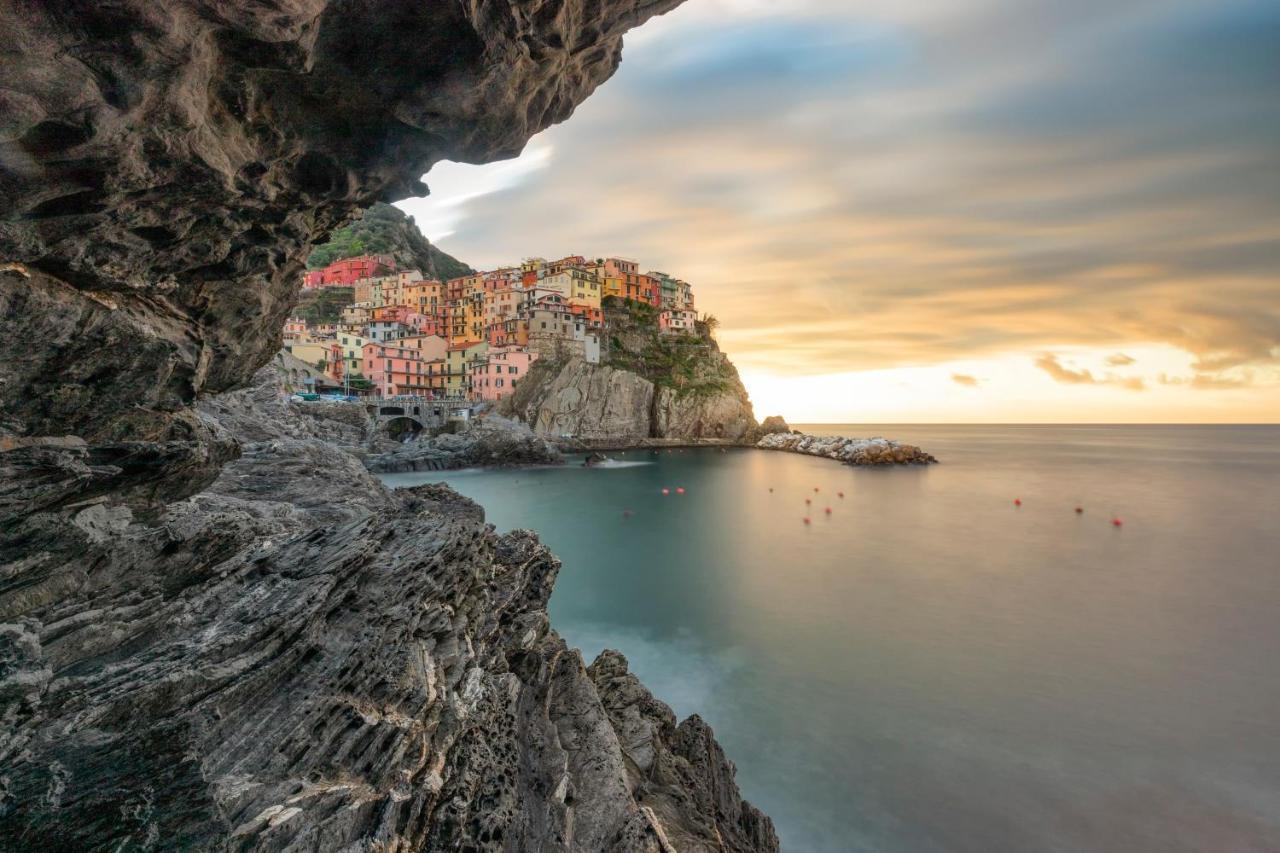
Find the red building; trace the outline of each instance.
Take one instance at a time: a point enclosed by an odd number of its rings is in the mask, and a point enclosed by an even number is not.
[[[388,255],[365,255],[336,261],[321,270],[308,271],[304,276],[303,289],[312,289],[333,286],[350,286],[358,280],[387,274],[396,270],[396,264],[394,258]]]

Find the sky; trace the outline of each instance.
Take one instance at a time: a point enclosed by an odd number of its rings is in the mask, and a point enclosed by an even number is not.
[[[519,159],[483,166],[439,163],[425,179],[433,195],[399,203],[442,248],[478,268],[498,267],[531,256],[622,256],[691,281],[700,310],[720,319],[718,338],[742,374],[759,416],[778,413],[793,422],[1280,422],[1280,4],[1270,0],[692,0],[628,35],[619,71],[565,122],[533,138]]]

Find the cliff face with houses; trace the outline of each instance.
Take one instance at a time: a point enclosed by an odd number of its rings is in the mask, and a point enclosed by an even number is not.
[[[580,359],[547,359],[533,366],[528,377],[502,405],[502,410],[523,419],[541,435],[601,447],[623,447],[651,441],[685,441],[714,440],[735,443],[751,440],[758,428],[751,402],[734,366],[713,339],[714,319],[698,320],[689,331],[676,335],[661,333],[651,309],[642,304],[612,299],[605,304],[601,364],[592,364]]]
[[[777,850],[769,820],[740,800],[728,763],[703,722],[676,722],[610,654],[588,667],[549,627],[545,606],[559,564],[528,534],[496,535],[476,506],[442,488],[389,493],[332,439],[348,427],[255,416],[252,401],[197,411],[196,400],[245,386],[276,352],[309,247],[373,201],[424,192],[417,178],[439,159],[483,162],[516,154],[533,133],[564,118],[618,67],[624,32],[679,0],[611,0],[534,4],[297,0],[281,3],[124,0],[108,4],[39,4],[0,0],[0,118],[5,169],[0,194],[0,624],[0,835],[11,849],[470,850]]]

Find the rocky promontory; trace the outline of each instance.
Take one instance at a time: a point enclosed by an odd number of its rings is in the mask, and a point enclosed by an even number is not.
[[[576,447],[616,448],[657,444],[694,443],[748,443],[758,428],[749,397],[733,364],[719,348],[712,333],[714,322],[700,322],[692,333],[664,334],[658,330],[655,313],[645,304],[609,298],[604,309],[603,353],[599,364],[590,364],[579,358],[542,360],[536,364],[512,396],[502,402],[502,411],[524,421],[540,435]]]
[[[0,597],[0,707],[6,723],[0,746],[0,834],[12,849],[478,850],[622,851],[772,851],[778,848],[770,821],[738,796],[732,769],[704,724],[694,718],[681,723],[634,679],[617,653],[607,653],[590,667],[551,629],[545,608],[560,564],[530,532],[497,535],[479,506],[439,485],[390,492],[350,453],[314,433],[317,418],[288,403],[280,407],[251,389],[200,406],[204,426],[239,443],[241,453],[208,488],[148,521],[107,500],[86,501],[8,528],[6,587]]]
[[[850,465],[865,466],[907,464],[929,464],[937,462],[936,458],[916,446],[882,438],[848,438],[833,436],[815,436],[793,431],[770,433],[761,438],[755,446],[760,449],[784,451],[833,459]]]

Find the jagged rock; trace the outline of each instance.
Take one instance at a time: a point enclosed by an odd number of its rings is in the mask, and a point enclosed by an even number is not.
[[[658,390],[654,403],[652,435],[659,438],[692,439],[716,438],[737,442],[753,435],[757,427],[751,402],[735,367],[708,334],[704,340],[705,352],[693,365],[693,375],[688,381],[688,387],[663,387]]]
[[[732,851],[736,853],[778,849],[778,841],[770,819],[741,798],[734,778],[736,771],[715,740],[711,728],[695,714],[678,725],[671,709],[652,695],[628,669],[626,658],[616,651],[606,650],[587,669],[616,733],[625,759],[630,789],[643,809],[664,828],[664,835],[671,848],[683,853]]]
[[[766,417],[759,427],[760,436],[778,433],[786,433],[791,431],[791,430],[784,418],[778,415],[775,415]]]
[[[671,439],[698,439],[715,438],[736,442],[751,434],[756,426],[749,401],[740,387],[706,393],[683,393],[677,389],[663,388],[658,390],[654,403],[653,433],[655,437]]]
[[[924,464],[936,463],[937,459],[918,447],[882,438],[848,438],[833,436],[814,436],[796,432],[767,434],[757,442],[756,447],[769,450],[777,450],[830,458],[853,465]]]
[[[462,433],[449,433],[404,444],[389,452],[370,457],[364,461],[369,470],[377,472],[394,472],[444,470],[475,466],[498,467],[562,464],[564,458],[555,446],[537,435],[526,425],[492,413],[469,424]]]
[[[323,400],[301,403],[293,401],[283,389],[279,367],[274,362],[256,372],[248,388],[209,397],[199,403],[195,410],[207,419],[223,426],[244,440],[255,441],[287,438],[320,440],[356,454],[388,452],[401,446],[379,429],[376,419],[361,404]]]
[[[6,849],[432,850],[659,851],[665,837],[696,837],[719,816],[699,811],[687,828],[665,821],[633,794],[618,737],[580,658],[549,628],[545,606],[559,564],[528,532],[496,536],[475,505],[432,486],[391,494],[339,445],[367,439],[346,415],[245,398],[190,408],[196,398],[246,385],[275,352],[309,247],[368,203],[425,191],[417,178],[440,158],[476,163],[516,155],[533,133],[563,118],[618,66],[623,32],[680,0],[566,0],[554,3],[442,3],[407,0],[0,2],[0,318],[0,836]],[[723,783],[716,761],[691,765],[687,799]],[[276,406],[271,425],[251,422],[258,403]]]
[[[0,576],[22,580],[0,589],[0,832],[7,849],[471,850],[621,851],[778,849],[769,821],[740,800],[729,765],[705,727],[695,719],[676,726],[668,711],[650,739],[656,760],[638,785],[628,702],[649,711],[660,706],[620,667],[598,662],[591,673],[550,627],[545,609],[559,563],[528,531],[497,536],[476,504],[439,485],[389,492],[349,452],[308,436],[307,415],[285,405],[248,431],[255,436],[208,490],[170,506],[154,525],[139,524],[128,509],[97,503],[26,516],[13,533]],[[212,429],[247,428],[254,409],[243,400],[202,410]]]
[[[605,366],[589,364],[580,359],[571,359],[561,368],[543,369],[538,374],[527,377],[509,405],[538,435],[556,439],[568,438],[586,443],[624,446],[635,443],[652,435],[650,423],[654,397],[654,384],[633,373]]]

